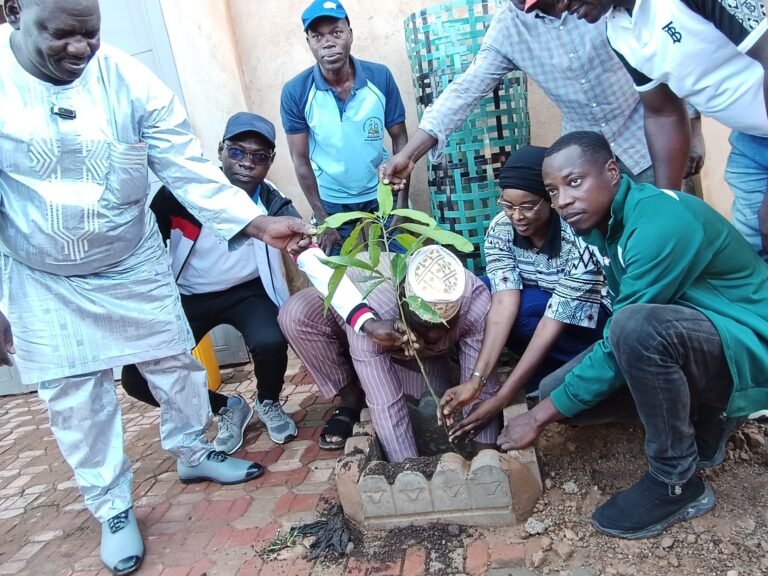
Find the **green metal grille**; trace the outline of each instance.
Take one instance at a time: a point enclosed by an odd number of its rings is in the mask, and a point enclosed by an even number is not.
[[[468,255],[460,255],[470,270],[479,274],[485,270],[483,242],[486,229],[498,210],[495,202],[499,194],[495,181],[509,153],[530,143],[530,122],[528,113],[526,77],[521,71],[509,73],[490,94],[484,98],[462,126],[447,141],[444,156],[440,164],[431,164],[428,170],[428,182],[432,215],[446,228],[461,234],[473,243],[475,251]],[[494,13],[510,0],[454,0],[413,13],[404,22],[406,42],[420,118],[425,110],[447,87],[454,77],[465,71],[478,51]]]

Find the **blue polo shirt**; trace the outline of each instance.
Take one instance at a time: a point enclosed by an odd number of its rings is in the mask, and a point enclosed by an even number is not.
[[[283,126],[287,134],[308,134],[310,159],[317,182],[321,199],[342,204],[367,201],[376,198],[379,165],[389,156],[383,144],[385,130],[405,121],[405,112],[401,97],[391,72],[383,65],[351,58],[355,71],[354,87],[346,101],[341,100],[337,92],[324,79],[318,65],[305,70],[285,84],[281,98],[281,115]]]

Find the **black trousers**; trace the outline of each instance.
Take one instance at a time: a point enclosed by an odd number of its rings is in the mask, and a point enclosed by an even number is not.
[[[270,299],[265,290],[261,280],[258,278],[222,291],[192,295],[181,295],[181,303],[197,343],[211,330],[221,324],[230,324],[242,334],[253,359],[259,399],[278,401],[287,365],[287,343],[277,322],[278,308]],[[147,383],[135,365],[129,365],[122,368],[122,384],[127,394],[145,403],[158,406],[157,401],[150,391]],[[211,409],[215,415],[227,404],[227,396],[209,390]]]
[[[609,339],[614,355],[627,384],[598,404],[565,422],[575,424],[601,423],[611,421],[625,421],[632,412],[638,415],[645,429],[645,449],[648,457],[650,473],[657,479],[670,484],[683,484],[694,474],[698,457],[696,436],[719,439],[721,431],[721,417],[727,406],[732,392],[733,382],[723,343],[715,327],[704,314],[694,309],[678,305],[634,304],[617,311],[609,330]],[[548,397],[564,380],[567,374],[588,354],[588,350],[542,381],[540,388],[541,398]]]

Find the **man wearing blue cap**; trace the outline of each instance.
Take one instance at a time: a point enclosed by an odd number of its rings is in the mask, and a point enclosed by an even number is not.
[[[384,143],[384,130],[389,133],[395,155],[407,142],[404,107],[397,87],[390,71],[383,65],[352,58],[350,54],[353,38],[347,13],[337,0],[316,0],[301,14],[308,45],[317,63],[290,80],[283,88],[281,100],[281,115],[298,181],[313,211],[315,220],[321,224],[330,215],[341,212],[358,211],[372,212],[378,209],[377,199],[377,168],[388,156]],[[353,230],[354,222],[338,230],[329,229],[319,239],[320,246],[327,254],[338,254],[341,242]],[[397,208],[408,207],[408,189],[402,189],[397,198]]]
[[[181,296],[182,306],[197,343],[217,325],[230,324],[241,332],[252,355],[258,390],[254,404],[258,418],[264,423],[272,440],[281,445],[297,436],[296,424],[282,409],[279,399],[287,366],[287,344],[277,321],[278,308],[288,299],[289,293],[279,251],[255,239],[249,239],[246,245],[235,251],[230,251],[178,201],[168,188],[162,187],[153,200],[151,206],[164,239],[170,242],[171,265]],[[241,111],[230,118],[218,149],[223,172],[231,183],[244,191],[270,215],[298,216],[292,205],[266,178],[275,155],[275,127],[270,121],[256,114]],[[214,449],[231,454],[241,446],[245,428],[255,411],[241,395],[228,396],[208,391],[212,412],[219,417],[219,432],[214,441]],[[128,394],[144,402],[158,406],[146,380],[134,364],[122,368],[122,384]]]

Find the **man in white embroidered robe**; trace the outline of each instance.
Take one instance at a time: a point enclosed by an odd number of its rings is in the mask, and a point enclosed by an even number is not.
[[[228,485],[245,481],[262,473],[261,465],[215,453],[203,434],[210,420],[205,371],[189,354],[194,344],[155,222],[147,210],[149,167],[173,190],[184,191],[178,198],[197,218],[233,247],[246,236],[255,236],[278,248],[295,249],[312,229],[296,218],[269,218],[244,192],[231,186],[218,168],[204,159],[181,106],[170,90],[134,59],[107,47],[99,51],[100,14],[97,0],[5,0],[4,10],[9,24],[0,26],[0,290],[3,304],[0,316],[0,364],[10,364],[13,351],[24,381],[39,383],[39,395],[48,405],[53,433],[75,476],[88,508],[102,524],[101,558],[113,572],[124,575],[137,569],[144,553],[131,502],[131,464],[123,452],[122,424],[112,376],[112,367],[136,363],[161,405],[161,444],[177,457],[181,481],[214,480]]]

